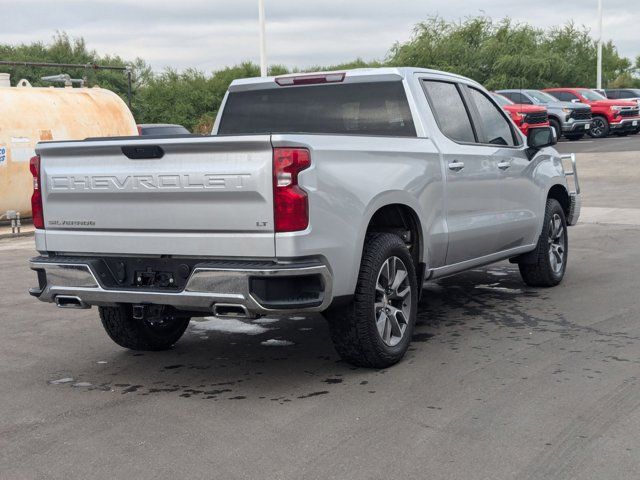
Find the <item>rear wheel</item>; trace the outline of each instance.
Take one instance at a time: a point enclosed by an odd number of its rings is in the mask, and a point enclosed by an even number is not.
[[[410,343],[414,328],[417,311],[418,287],[413,260],[405,244],[397,235],[386,233],[377,233],[369,236],[365,244],[357,285],[353,301],[347,306],[326,312],[332,338],[336,349],[342,359],[357,366],[383,368],[393,365],[402,359]]]
[[[155,351],[168,349],[180,339],[189,324],[189,318],[179,316],[162,306],[147,306],[147,313],[142,319],[134,318],[132,306],[127,304],[123,304],[115,307],[99,307],[99,313],[104,329],[112,340],[122,347],[134,350],[144,350]]]
[[[608,136],[610,129],[607,119],[601,116],[594,116],[592,119],[591,126],[589,130],[589,134],[594,138],[602,138]]]
[[[536,249],[519,264],[519,270],[524,281],[527,285],[537,287],[550,287],[558,285],[563,279],[567,264],[568,246],[567,228],[564,211],[558,201],[554,199],[547,199],[543,229],[538,239]]]
[[[572,141],[576,141],[581,140],[584,136],[585,134],[583,133],[579,133],[581,134],[565,134],[565,137],[570,140]]]

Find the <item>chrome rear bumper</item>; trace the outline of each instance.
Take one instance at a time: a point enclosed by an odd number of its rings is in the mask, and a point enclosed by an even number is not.
[[[55,298],[77,298],[84,307],[94,305],[104,306],[122,303],[169,305],[182,310],[213,312],[217,306],[238,306],[251,315],[261,315],[281,312],[304,311],[308,312],[321,311],[328,307],[332,299],[332,277],[327,266],[319,262],[297,264],[274,264],[267,268],[237,267],[239,268],[218,267],[208,264],[194,268],[184,288],[180,291],[165,291],[131,288],[105,288],[100,282],[89,264],[77,258],[56,260],[54,258],[38,257],[30,260],[30,267],[38,273],[39,287],[30,289],[29,293],[45,302],[57,302]],[[272,306],[253,292],[250,284],[252,279],[301,279],[319,276],[322,290],[317,300],[312,302],[301,300],[297,304],[295,300],[285,305]]]

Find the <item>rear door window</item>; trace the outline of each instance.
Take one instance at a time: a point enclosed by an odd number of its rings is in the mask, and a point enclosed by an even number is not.
[[[423,83],[439,127],[443,134],[453,140],[458,142],[471,143],[476,142],[476,138],[468,111],[461,94],[457,85],[453,83],[440,81],[424,80]]]
[[[222,114],[218,134],[226,135],[285,133],[338,134],[416,137],[416,132],[402,81],[386,81],[382,82],[345,83],[336,84],[282,87],[245,91],[230,92]]]

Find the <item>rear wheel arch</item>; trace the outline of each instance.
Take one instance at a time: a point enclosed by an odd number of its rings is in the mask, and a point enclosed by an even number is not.
[[[373,213],[369,219],[362,243],[363,247],[367,235],[374,233],[392,233],[400,236],[408,247],[416,267],[424,261],[423,255],[424,249],[424,237],[420,220],[418,215],[412,207],[406,204],[400,203],[392,203],[380,207]]]

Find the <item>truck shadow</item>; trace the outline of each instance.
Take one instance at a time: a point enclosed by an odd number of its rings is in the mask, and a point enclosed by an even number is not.
[[[333,348],[325,319],[319,315],[268,317],[252,322],[211,317],[193,320],[184,336],[172,350],[164,352],[136,352],[104,348],[101,354],[103,358],[78,372],[67,372],[78,389],[109,391],[120,394],[149,396],[167,394],[187,398],[217,401],[255,399],[284,403],[329,394],[344,385],[357,385],[366,395],[375,393],[375,380],[388,371],[356,368],[340,360]],[[428,285],[420,304],[414,340],[406,359],[392,369],[404,370],[413,362],[438,360],[426,357],[442,354],[442,349],[456,350],[464,337],[495,323],[515,328],[539,327],[542,320],[526,313],[526,306],[538,293],[525,289],[516,270],[510,266],[475,270]],[[438,353],[430,353],[426,342],[439,344]]]

